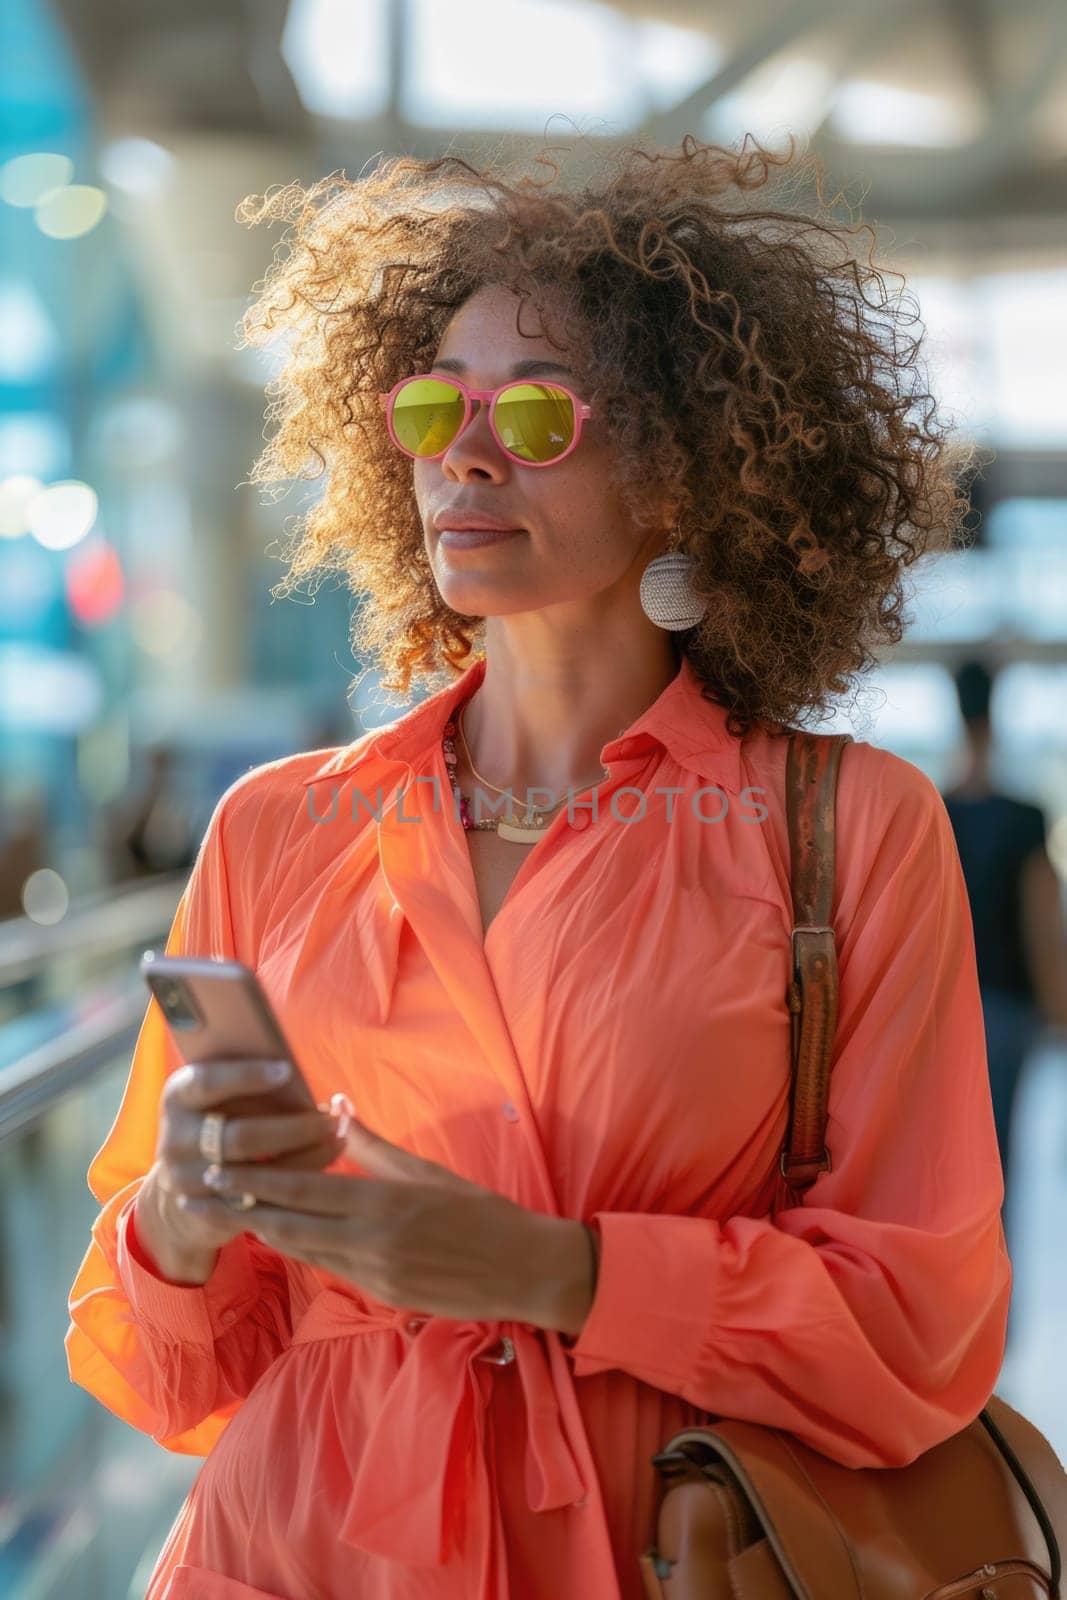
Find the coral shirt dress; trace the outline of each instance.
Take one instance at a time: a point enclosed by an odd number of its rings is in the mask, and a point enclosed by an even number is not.
[[[832,1162],[800,1204],[773,1210],[790,1093],[790,899],[782,740],[732,737],[686,659],[655,701],[601,751],[611,776],[558,813],[526,857],[484,939],[473,871],[442,758],[443,724],[484,678],[484,656],[443,689],[342,749],[299,753],[249,770],[219,800],[178,908],[166,950],[240,960],[257,970],[320,1104],[341,1089],[373,1131],[539,1212],[589,1221],[600,1231],[601,1259],[596,1297],[578,1338],[524,1324],[419,1316],[240,1234],[225,1245],[206,1285],[175,1285],[150,1271],[129,1228],[133,1201],[154,1156],[163,1081],[181,1063],[150,1000],[117,1117],[87,1176],[101,1209],[70,1295],[66,1348],[71,1379],[167,1449],[206,1457],[157,1559],[145,1600],[641,1600],[638,1554],[649,1538],[658,1483],[649,1458],[679,1426],[721,1414],[779,1427],[848,1466],[904,1464],[975,1419],[1001,1368],[1011,1278],[969,905],[949,818],[936,787],[914,764],[863,741],[846,746],[839,776],[836,924],[841,986],[827,1130]]]

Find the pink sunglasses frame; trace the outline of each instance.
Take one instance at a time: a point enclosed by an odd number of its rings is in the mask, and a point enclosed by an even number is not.
[[[440,459],[463,434],[473,414],[472,400],[488,403],[490,427],[495,441],[509,459],[524,467],[543,468],[558,465],[576,448],[581,438],[583,422],[591,417],[592,409],[566,386],[553,381],[544,385],[569,396],[572,403],[575,419],[574,437],[565,450],[547,462],[533,462],[520,457],[505,444],[496,426],[495,417],[495,402],[500,395],[512,387],[529,385],[538,381],[532,378],[514,379],[494,390],[481,390],[468,387],[458,377],[436,373],[423,373],[401,378],[388,393],[380,392],[378,396],[380,405],[385,411],[388,430],[393,443],[411,459],[428,461]],[[440,451],[431,456],[415,454],[400,443],[393,426],[391,404],[395,396],[406,384],[430,378],[453,386],[463,394],[465,408],[463,420],[453,439]]]

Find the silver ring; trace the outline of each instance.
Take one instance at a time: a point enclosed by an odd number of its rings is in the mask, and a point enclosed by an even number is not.
[[[256,1195],[246,1191],[238,1195],[229,1195],[220,1197],[229,1209],[237,1211],[245,1211],[257,1205]]]
[[[222,1147],[226,1117],[224,1113],[212,1112],[202,1116],[199,1132],[199,1153],[208,1161],[222,1163],[223,1159]]]

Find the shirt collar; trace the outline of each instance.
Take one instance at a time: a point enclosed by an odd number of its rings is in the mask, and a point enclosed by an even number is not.
[[[703,779],[739,794],[741,786],[741,740],[727,731],[728,708],[703,696],[701,681],[687,657],[683,656],[679,670],[653,703],[628,726],[601,748],[602,763],[644,757],[653,744],[659,744],[679,765]],[[322,765],[303,782],[304,786],[329,778],[337,779],[360,767],[371,756],[429,770],[428,761],[443,738],[444,726],[454,711],[479,687],[485,675],[486,660],[483,654],[455,681],[428,695],[377,733],[370,731],[355,742],[331,752]]]

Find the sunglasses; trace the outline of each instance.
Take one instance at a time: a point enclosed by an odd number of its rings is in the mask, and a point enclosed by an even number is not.
[[[473,402],[488,403],[490,427],[495,441],[509,458],[525,466],[547,466],[563,460],[575,449],[581,437],[582,423],[591,416],[591,408],[563,385],[514,380],[495,390],[471,389],[460,381],[426,374],[402,379],[389,392],[379,394],[379,402],[385,410],[390,436],[400,450],[415,459],[431,460],[440,458],[465,428],[473,412]]]

